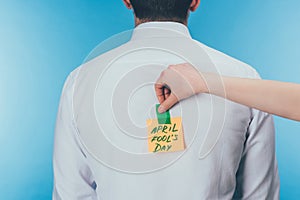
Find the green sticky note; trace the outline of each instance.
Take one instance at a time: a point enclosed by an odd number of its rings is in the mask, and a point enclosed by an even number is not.
[[[163,112],[165,113],[160,113],[159,114],[158,109],[160,105],[161,104],[157,104],[156,107],[156,112],[159,125],[160,124],[171,124],[170,113],[169,111]]]

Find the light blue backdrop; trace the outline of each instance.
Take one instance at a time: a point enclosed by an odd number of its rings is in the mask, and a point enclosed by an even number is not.
[[[61,90],[66,76],[76,67],[80,65],[89,52],[100,42],[112,35],[133,27],[133,19],[131,11],[127,11],[120,0],[25,0],[0,0],[0,129],[0,199],[7,200],[29,200],[50,199],[52,190],[52,154],[53,136],[56,114]],[[257,69],[265,79],[273,79],[300,83],[299,51],[300,41],[300,2],[296,0],[246,0],[242,1],[230,0],[204,0],[199,10],[191,16],[190,27],[193,36],[204,43],[248,63]],[[281,179],[281,193],[282,199],[297,199],[300,195],[300,158],[299,154],[300,146],[300,123],[279,118],[275,118],[277,133],[277,154]]]

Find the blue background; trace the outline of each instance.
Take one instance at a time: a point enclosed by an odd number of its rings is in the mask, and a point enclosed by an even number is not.
[[[0,0],[0,121],[1,125],[0,138],[0,199],[11,200],[20,199],[25,200],[34,199],[51,199],[53,179],[52,166],[52,150],[55,121],[61,90],[65,79],[72,70],[81,64],[90,51],[102,41],[112,35],[133,28],[133,17],[131,11],[126,10],[121,0],[42,0]],[[193,36],[202,42],[241,60],[256,68],[263,78],[300,83],[299,51],[300,41],[300,14],[299,10],[300,2],[296,0],[246,0],[242,1],[230,0],[203,0],[199,10],[190,17],[190,29]],[[277,141],[277,154],[281,179],[281,199],[297,199],[300,195],[300,157],[298,153],[300,149],[300,123],[276,117]]]

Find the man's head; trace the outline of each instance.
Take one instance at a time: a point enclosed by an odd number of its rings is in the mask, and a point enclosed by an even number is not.
[[[187,25],[187,19],[190,11],[195,11],[198,7],[200,3],[200,0],[123,0],[127,8],[134,10],[135,17],[135,21],[136,25],[144,22],[155,21],[173,21],[182,23]]]

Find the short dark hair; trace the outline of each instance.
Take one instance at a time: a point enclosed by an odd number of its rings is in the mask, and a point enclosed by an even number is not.
[[[193,0],[130,0],[134,10],[135,16],[141,20],[148,21],[166,21],[168,20],[180,22],[182,23],[187,21],[188,10],[192,1]]]

